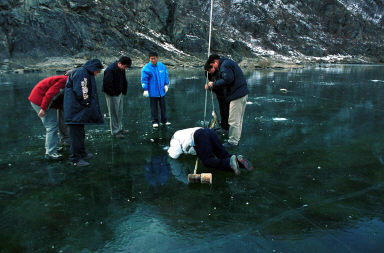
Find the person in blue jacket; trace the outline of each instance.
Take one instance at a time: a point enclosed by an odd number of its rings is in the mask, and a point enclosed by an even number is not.
[[[93,155],[85,151],[85,136],[84,125],[89,124],[103,124],[103,118],[101,113],[99,104],[95,77],[103,69],[103,65],[99,59],[93,59],[86,62],[83,66],[72,71],[67,81],[64,92],[64,122],[69,126],[70,144],[70,152],[71,150],[70,160],[74,166],[85,166],[90,165],[86,160],[92,157]]]
[[[206,88],[227,88],[227,93],[225,96],[225,102],[229,104],[229,114],[228,121],[229,127],[228,140],[222,145],[225,147],[230,147],[237,146],[240,140],[242,130],[243,120],[245,110],[249,92],[245,78],[241,69],[235,61],[214,54],[209,56],[206,65],[211,66],[205,69],[210,72],[218,71],[215,81],[210,81],[206,86]]]
[[[158,54],[155,52],[149,52],[149,62],[142,68],[141,75],[141,81],[142,89],[144,90],[143,95],[145,97],[149,97],[150,101],[151,115],[153,127],[156,128],[159,126],[158,105],[160,106],[161,114],[161,123],[167,125],[171,124],[167,119],[166,111],[165,96],[168,90],[169,81],[168,72],[166,66],[162,63],[158,61]]]

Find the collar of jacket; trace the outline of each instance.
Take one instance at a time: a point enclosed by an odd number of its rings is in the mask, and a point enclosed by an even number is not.
[[[221,66],[224,61],[228,59],[226,58],[221,57],[219,60],[219,70]]]

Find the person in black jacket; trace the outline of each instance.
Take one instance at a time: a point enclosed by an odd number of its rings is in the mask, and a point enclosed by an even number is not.
[[[211,81],[206,85],[210,88],[225,87],[229,89],[225,100],[229,105],[229,116],[228,120],[229,128],[228,140],[223,145],[227,147],[237,146],[240,140],[244,114],[249,92],[245,78],[242,71],[236,62],[230,59],[222,58],[218,55],[213,54],[209,56],[206,65],[211,66],[210,71],[218,71],[217,77],[215,81]]]
[[[85,137],[84,124],[102,124],[104,123],[99,104],[96,83],[95,76],[100,73],[103,68],[101,61],[97,59],[93,59],[86,62],[83,66],[72,71],[65,86],[64,95],[64,122],[69,126],[70,144],[70,152],[71,150],[70,160],[74,166],[85,166],[90,165],[86,160],[92,157],[93,155],[85,151]]]
[[[123,99],[122,95],[127,95],[127,81],[125,73],[125,70],[130,67],[132,62],[129,57],[123,56],[117,61],[108,66],[104,72],[103,84],[103,88],[102,90],[105,94],[110,120],[110,127],[112,135],[118,138],[124,138],[123,134],[127,132],[126,130],[123,130],[122,118],[123,114]]]

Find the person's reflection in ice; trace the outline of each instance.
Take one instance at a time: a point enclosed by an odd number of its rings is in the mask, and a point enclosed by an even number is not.
[[[170,159],[168,162],[168,155],[163,155],[161,156],[153,156],[150,161],[146,164],[146,178],[149,184],[155,187],[163,185],[169,181],[171,174],[175,177],[175,179],[183,183],[184,184],[188,184],[188,179],[187,181],[188,174],[185,168],[185,164],[182,163],[176,160]]]
[[[186,165],[186,163],[182,163],[177,160],[171,159],[169,160],[171,167],[171,172],[174,177],[179,181],[185,184],[188,184],[188,174],[185,167]]]
[[[153,156],[150,161],[146,164],[146,178],[149,184],[155,187],[163,185],[169,180],[170,176],[170,166],[167,160],[167,155],[162,155],[164,156]]]

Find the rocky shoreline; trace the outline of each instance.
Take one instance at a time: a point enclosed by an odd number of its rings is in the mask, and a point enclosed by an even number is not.
[[[277,57],[265,56],[260,56],[251,58],[233,59],[244,69],[250,70],[257,69],[283,69],[302,68],[309,65],[324,64],[377,64],[377,62],[364,57],[347,56],[335,55],[337,56],[317,57],[287,57],[281,56]],[[46,72],[48,71],[60,74],[64,73],[68,70],[78,67],[93,57],[88,58],[82,57],[49,57],[39,61],[3,60],[0,64],[0,74],[16,74],[31,73]],[[169,69],[192,68],[200,68],[204,65],[205,59],[194,57],[160,57],[160,59]],[[147,59],[144,57],[131,57],[133,61],[133,65],[132,68],[141,68],[147,63]],[[109,57],[107,58],[100,58],[105,67],[114,61],[116,58]]]

